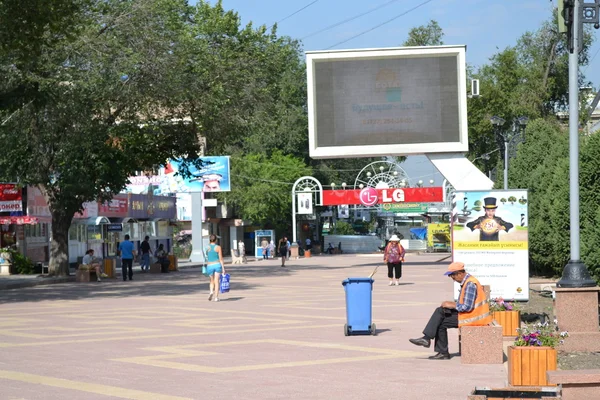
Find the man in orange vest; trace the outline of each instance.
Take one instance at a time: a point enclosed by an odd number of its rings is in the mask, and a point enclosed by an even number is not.
[[[413,344],[429,348],[432,339],[436,339],[434,348],[437,354],[428,358],[435,360],[451,359],[448,349],[448,340],[447,329],[463,326],[479,326],[491,324],[492,320],[487,299],[483,287],[476,278],[466,273],[464,262],[452,262],[444,275],[448,276],[453,280],[461,285],[458,302],[445,301],[433,313],[423,332],[424,337],[408,340]]]

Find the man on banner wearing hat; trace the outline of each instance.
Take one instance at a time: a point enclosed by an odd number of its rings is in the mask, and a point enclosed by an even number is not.
[[[445,301],[433,313],[423,332],[424,337],[408,340],[413,344],[429,348],[432,339],[436,339],[434,348],[437,354],[428,358],[435,360],[451,359],[448,348],[448,340],[447,329],[465,326],[481,326],[490,324],[492,320],[488,302],[483,287],[477,279],[466,272],[464,262],[452,262],[444,275],[448,276],[454,281],[461,285],[459,297],[457,302]]]
[[[500,217],[495,216],[496,210],[498,207],[496,204],[496,198],[488,197],[484,199],[484,203],[485,215],[480,217],[475,220],[468,223],[465,225],[473,231],[476,229],[480,229],[480,241],[499,241],[499,231],[504,231],[508,232],[514,225],[501,219]]]

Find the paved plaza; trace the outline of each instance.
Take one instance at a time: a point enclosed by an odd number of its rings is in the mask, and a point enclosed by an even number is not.
[[[475,386],[501,387],[506,383],[506,370],[504,365],[462,365],[458,355],[449,360],[432,361],[433,350],[411,345],[407,339],[419,336],[433,309],[452,297],[452,282],[442,274],[449,264],[439,255],[409,255],[400,286],[388,287],[387,268],[380,268],[374,278],[373,301],[373,320],[377,326],[376,336],[344,336],[345,296],[341,281],[348,277],[367,277],[381,261],[381,256],[324,256],[288,261],[286,268],[279,267],[279,261],[272,260],[227,266],[231,276],[231,292],[222,295],[222,302],[208,302],[208,279],[201,275],[199,267],[168,274],[136,274],[132,282],[119,279],[88,283],[64,283],[0,291],[0,399],[148,399],[165,400],[200,399],[464,399]],[[458,352],[457,330],[450,330],[450,353]]]

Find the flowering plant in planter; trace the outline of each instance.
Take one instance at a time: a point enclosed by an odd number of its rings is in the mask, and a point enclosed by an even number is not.
[[[519,311],[522,309],[521,308],[517,303],[513,303],[505,301],[502,297],[501,297],[494,299],[490,299],[489,302],[490,311],[492,312],[505,311]]]
[[[554,348],[563,343],[565,338],[569,336],[567,331],[560,332],[556,324],[556,319],[553,325],[547,322],[526,326],[517,330],[518,336],[513,346],[546,346]]]

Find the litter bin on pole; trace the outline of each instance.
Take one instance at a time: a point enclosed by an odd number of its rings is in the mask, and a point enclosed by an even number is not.
[[[346,311],[347,321],[344,327],[344,335],[347,336],[357,334],[369,334],[374,335],[376,331],[376,326],[372,321],[372,289],[374,280],[369,277],[363,278],[348,278],[341,283],[344,286],[346,298]]]

